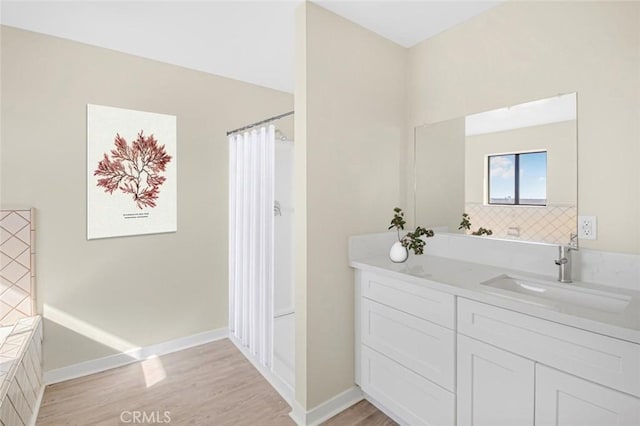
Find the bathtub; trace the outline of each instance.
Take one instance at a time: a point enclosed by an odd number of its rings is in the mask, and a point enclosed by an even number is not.
[[[20,319],[13,325],[0,327],[0,420],[4,425],[12,426],[35,425],[36,420],[44,389],[42,382],[42,321],[39,315]]]

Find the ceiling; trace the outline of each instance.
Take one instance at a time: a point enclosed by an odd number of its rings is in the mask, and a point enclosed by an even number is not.
[[[0,9],[0,20],[2,24],[82,42],[284,91],[293,93],[294,81],[294,11],[303,0],[210,1],[57,1],[3,0]],[[503,1],[416,0],[412,1],[388,0],[381,1],[361,0],[340,1],[334,0],[313,0],[319,5],[405,47],[409,47],[487,10]]]

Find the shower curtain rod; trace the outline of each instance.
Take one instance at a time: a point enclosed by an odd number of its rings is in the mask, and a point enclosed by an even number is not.
[[[291,111],[275,116],[269,118],[258,122],[253,123],[243,127],[232,130],[227,132],[227,136],[245,130],[255,127],[259,125],[283,118],[288,116],[294,114],[295,111]]]

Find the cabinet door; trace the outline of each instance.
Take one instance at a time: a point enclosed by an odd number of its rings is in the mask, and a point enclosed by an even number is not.
[[[532,426],[534,422],[534,362],[489,345],[458,334],[457,421],[458,426]]]
[[[550,368],[539,364],[536,367],[536,406],[535,410],[536,426],[636,426],[640,425],[640,399]]]
[[[488,343],[573,375],[640,397],[640,345],[561,324],[478,302],[458,298],[457,332]]]
[[[400,423],[414,426],[455,426],[455,398],[454,394],[433,383],[365,345],[362,345],[361,350],[362,361],[361,384],[362,389],[368,399],[373,401],[375,405],[379,404],[403,421]]]

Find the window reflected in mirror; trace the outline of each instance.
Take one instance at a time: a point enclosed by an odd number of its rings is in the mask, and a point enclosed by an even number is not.
[[[547,151],[540,152],[530,152],[494,155],[488,155],[488,191],[487,203],[499,205],[526,205],[545,206],[547,202],[546,188],[547,178]]]
[[[446,229],[450,232],[466,232],[458,229],[462,213],[468,213],[473,229],[484,228],[493,230],[493,237],[558,244],[566,244],[577,230],[577,95],[571,93],[419,126],[415,130],[415,222],[432,228]]]

